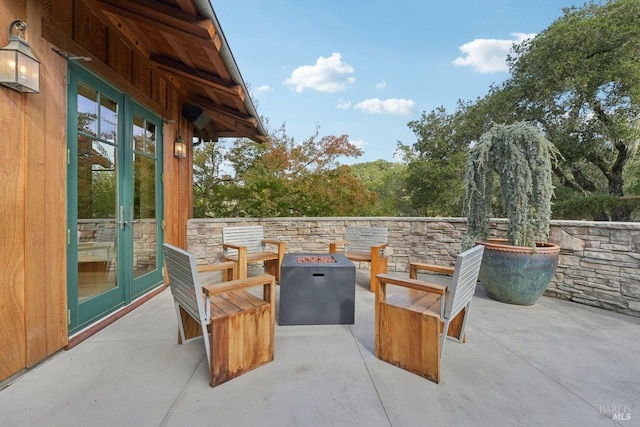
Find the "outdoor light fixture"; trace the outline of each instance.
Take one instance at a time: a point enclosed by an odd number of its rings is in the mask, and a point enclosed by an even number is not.
[[[187,148],[183,138],[180,130],[179,129],[178,134],[178,135],[174,143],[174,156],[179,159],[183,159],[186,158]]]
[[[9,44],[0,49],[0,84],[4,85],[22,93],[39,93],[39,61],[32,53],[27,42],[22,37],[27,27],[26,23],[20,20],[14,20],[9,26]],[[11,35],[15,31],[18,35]]]

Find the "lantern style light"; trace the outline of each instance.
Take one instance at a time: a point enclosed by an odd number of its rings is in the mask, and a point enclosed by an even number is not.
[[[27,27],[26,23],[20,20],[14,20],[9,26],[9,44],[0,49],[0,84],[4,85],[22,93],[39,93],[39,61],[30,50],[29,45],[22,37]],[[18,35],[13,35],[14,30]]]
[[[184,140],[180,131],[179,131],[176,139],[174,143],[174,157],[179,158],[177,159],[182,159],[186,158],[187,149],[186,144]]]

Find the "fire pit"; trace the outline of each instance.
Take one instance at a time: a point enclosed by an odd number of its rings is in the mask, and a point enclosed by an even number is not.
[[[350,324],[354,323],[355,285],[355,265],[342,254],[285,254],[281,267],[280,288],[279,325]]]

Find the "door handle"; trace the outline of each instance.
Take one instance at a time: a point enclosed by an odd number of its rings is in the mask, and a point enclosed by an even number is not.
[[[126,226],[127,222],[125,219],[125,208],[124,206],[120,206],[120,214],[119,225],[121,230],[124,230]]]

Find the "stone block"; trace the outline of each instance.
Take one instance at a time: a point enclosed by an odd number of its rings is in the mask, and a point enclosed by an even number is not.
[[[640,299],[640,282],[635,282],[637,283],[626,283],[621,285],[621,294],[625,296],[631,296],[629,297]]]
[[[583,251],[585,248],[585,241],[581,239],[575,237],[558,227],[554,227],[550,232],[549,241],[554,243],[560,246],[563,250],[579,251]]]
[[[640,232],[635,232],[631,238],[630,246],[631,246],[633,252],[638,253],[640,253]]]

